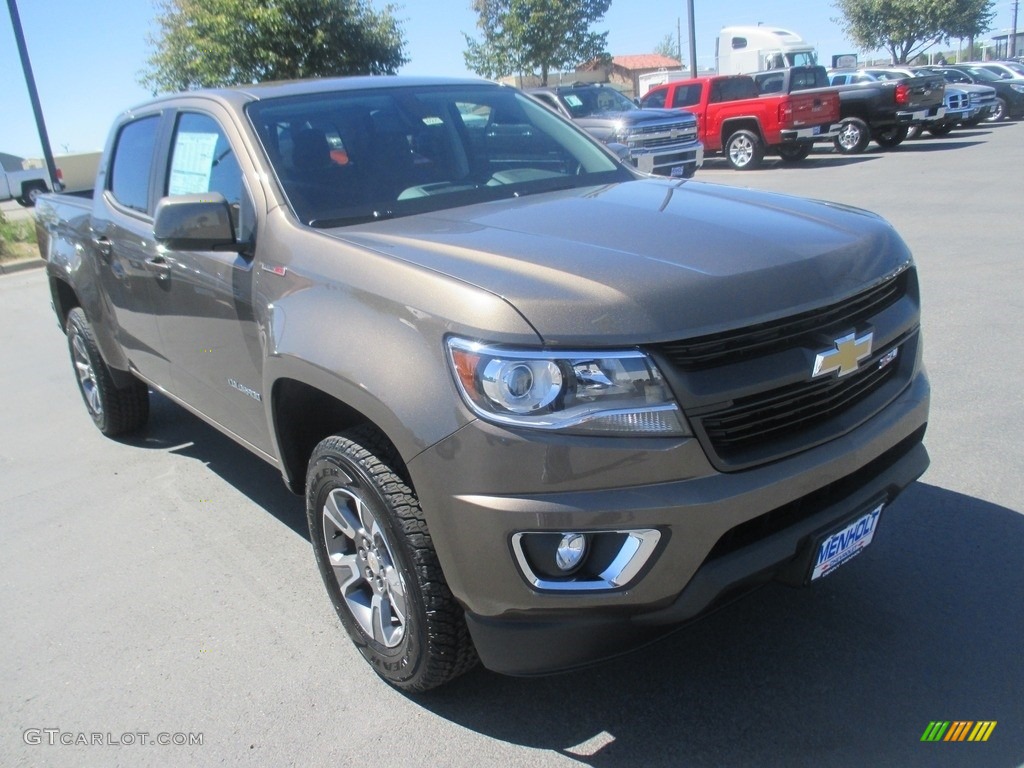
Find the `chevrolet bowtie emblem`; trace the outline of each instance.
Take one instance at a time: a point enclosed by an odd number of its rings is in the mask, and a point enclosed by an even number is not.
[[[837,339],[833,342],[834,348],[817,354],[812,374],[812,378],[826,375],[838,371],[838,376],[841,377],[857,371],[860,362],[872,354],[873,333],[869,332],[859,337],[852,333]]]

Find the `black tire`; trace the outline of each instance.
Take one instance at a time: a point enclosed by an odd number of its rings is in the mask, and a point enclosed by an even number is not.
[[[41,184],[31,184],[23,187],[23,195],[17,199],[17,202],[24,207],[34,207],[40,195],[47,192],[47,188]]]
[[[907,135],[907,139],[910,140],[915,139],[922,135],[924,128],[922,125],[915,125],[910,127]]]
[[[866,123],[855,116],[841,120],[839,133],[834,140],[834,145],[837,151],[842,154],[861,154],[867,147],[871,138],[869,129]]]
[[[940,137],[948,135],[953,129],[954,125],[952,124],[942,124],[940,125],[932,126],[927,129],[932,136]]]
[[[91,325],[82,309],[77,307],[69,312],[65,326],[69,350],[79,389],[88,412],[94,423],[103,434],[111,437],[139,431],[148,420],[149,406],[148,386],[137,381],[126,387],[116,387],[110,371],[99,351]]]
[[[906,139],[909,132],[909,127],[905,126],[891,126],[887,128],[875,131],[872,137],[876,143],[885,148],[893,148],[899,145]]]
[[[780,145],[778,149],[779,155],[784,162],[791,163],[801,162],[807,158],[811,152],[813,145],[809,142],[798,142]]]
[[[730,165],[736,170],[752,170],[759,167],[764,157],[764,145],[759,136],[748,130],[738,130],[729,136],[723,148],[724,153]]]
[[[1007,119],[1007,102],[1001,97],[997,97],[995,103],[990,108],[989,114],[985,119],[986,122],[999,122]]]
[[[462,610],[447,587],[416,494],[395,469],[400,465],[392,445],[374,429],[362,427],[324,439],[313,451],[307,474],[306,491],[308,524],[316,560],[329,596],[352,641],[377,674],[394,687],[407,692],[422,692],[446,683],[477,665],[477,659]]]

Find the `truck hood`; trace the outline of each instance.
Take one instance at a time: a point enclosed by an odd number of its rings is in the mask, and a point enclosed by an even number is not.
[[[469,206],[329,231],[329,235],[430,269],[502,296],[524,316],[546,343],[562,345],[631,344],[679,339],[766,321],[841,300],[881,280],[910,260],[906,247],[889,225],[873,214],[838,205],[704,183],[640,180]],[[473,318],[457,318],[471,325]]]

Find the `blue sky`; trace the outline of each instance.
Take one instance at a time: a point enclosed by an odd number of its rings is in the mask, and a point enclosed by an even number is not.
[[[156,33],[156,7],[148,0],[112,0],[102,3],[73,0],[18,0],[18,8],[54,154],[100,150],[113,117],[124,109],[149,98],[150,94],[137,83],[151,51],[148,36]],[[791,29],[816,46],[823,63],[834,54],[856,51],[832,20],[838,13],[828,0],[733,0],[729,3],[694,0],[698,65],[713,66],[714,39],[722,25],[763,23]],[[402,74],[465,76],[463,32],[475,35],[475,15],[468,0],[396,0],[407,41],[406,55],[411,59]],[[613,55],[648,53],[682,20],[684,50],[688,40],[685,0],[614,0],[598,31],[609,31],[609,49]],[[0,152],[38,158],[41,152],[6,3],[0,6],[0,71],[5,75],[0,93]],[[1009,28],[1011,0],[997,0],[995,28]],[[376,8],[384,6],[382,0],[373,0]]]

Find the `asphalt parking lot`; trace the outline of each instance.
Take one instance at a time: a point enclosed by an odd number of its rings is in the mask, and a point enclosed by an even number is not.
[[[1024,359],[1019,331],[1024,315],[1024,123],[983,126],[848,158],[822,149],[797,166],[770,159],[762,170],[740,173],[711,158],[696,180],[805,195],[875,210],[893,223],[916,255],[922,282],[926,358],[934,390],[927,442],[933,464],[922,480],[889,509],[869,550],[809,591],[771,586],[644,651],[588,670],[542,679],[511,679],[480,670],[419,699],[401,695],[377,680],[345,637],[322,589],[305,530],[303,500],[286,492],[276,471],[166,400],[156,397],[148,433],[132,441],[107,441],[92,427],[80,400],[41,269],[0,276],[0,392],[0,585],[0,765],[138,765],[625,766],[1024,766],[1024,611],[1024,450]],[[997,722],[986,743],[924,743],[920,737],[933,720]]]

